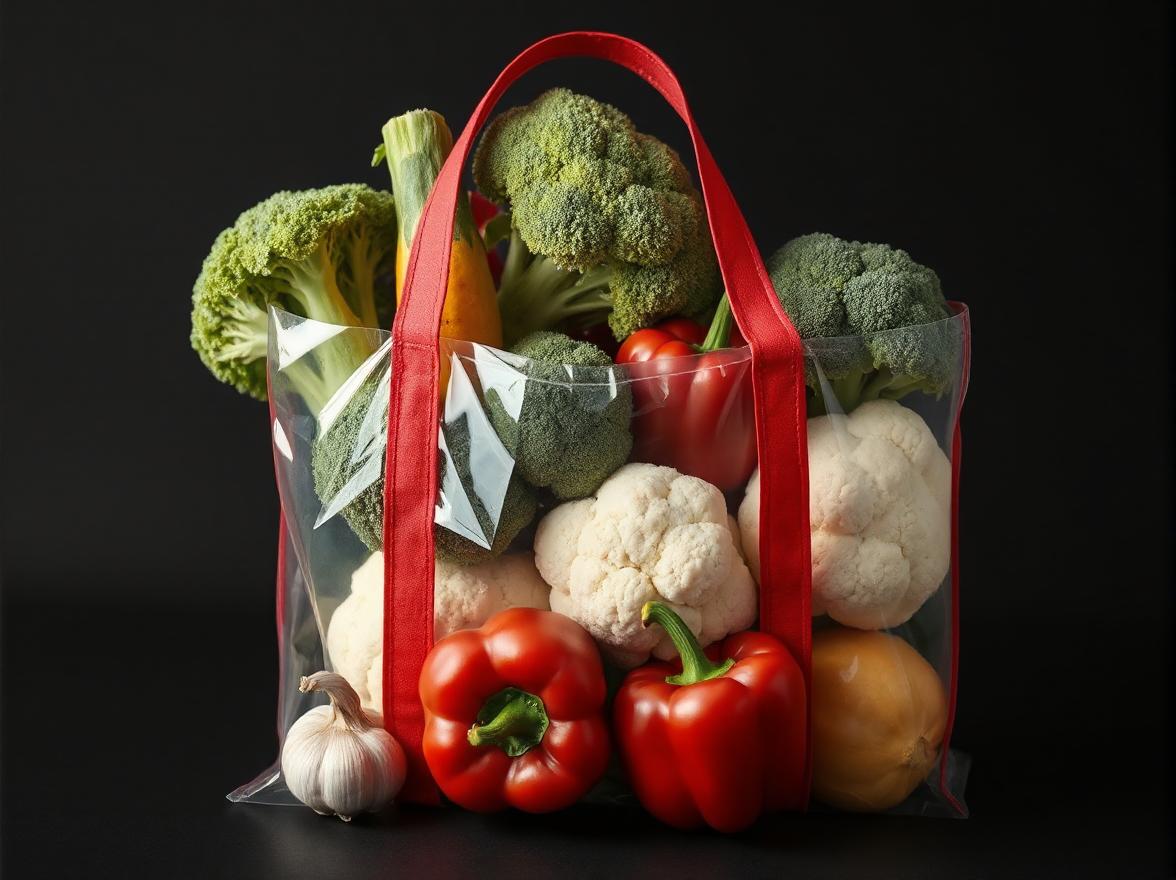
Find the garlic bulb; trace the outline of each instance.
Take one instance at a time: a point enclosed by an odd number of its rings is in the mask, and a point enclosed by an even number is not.
[[[340,674],[322,671],[301,678],[299,688],[303,692],[324,691],[331,704],[310,709],[291,726],[282,748],[281,767],[288,789],[301,801],[321,814],[338,816],[346,822],[360,812],[378,810],[398,793],[405,779],[406,761],[402,748],[382,726],[382,719],[378,713],[363,710],[356,692]]]

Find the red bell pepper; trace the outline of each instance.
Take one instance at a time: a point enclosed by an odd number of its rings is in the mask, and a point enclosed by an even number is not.
[[[675,318],[631,334],[621,346],[614,361],[619,364],[649,364],[631,369],[634,404],[632,460],[671,466],[683,473],[698,477],[725,491],[743,486],[756,466],[756,435],[749,358],[733,321],[729,301],[724,294],[708,331],[685,318]]]
[[[499,207],[476,191],[472,190],[469,193],[471,212],[476,226],[481,234],[485,237],[487,224],[496,217],[501,215]],[[495,246],[486,247],[487,258],[495,284],[500,283],[503,266],[503,258]]]
[[[618,747],[638,800],[655,816],[676,828],[707,826],[730,833],[750,826],[763,811],[804,808],[804,759],[807,731],[805,683],[801,669],[785,645],[768,635],[754,631],[732,635],[704,654],[689,627],[665,604],[649,601],[642,610],[643,623],[657,622],[666,630],[680,654],[680,664],[652,663],[630,672],[616,696],[613,714]]]
[[[602,714],[606,691],[600,655],[593,639],[577,623],[557,613],[514,607],[494,615],[479,629],[457,631],[438,642],[427,657],[420,675],[419,690],[425,716],[423,753],[431,774],[446,797],[461,806],[481,813],[512,807],[537,814],[567,807],[582,797],[605,772],[610,750],[608,730]]]

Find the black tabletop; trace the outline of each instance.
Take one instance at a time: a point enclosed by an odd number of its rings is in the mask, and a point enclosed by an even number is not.
[[[682,833],[664,828],[633,808],[584,807],[549,816],[469,814],[456,809],[398,808],[345,824],[303,808],[229,804],[223,795],[266,767],[275,758],[276,640],[271,609],[258,604],[173,605],[161,602],[114,607],[9,602],[4,608],[3,853],[6,878],[237,877],[525,877],[558,874],[597,877],[922,877],[1163,876],[1171,869],[1165,756],[1159,743],[1114,735],[1114,725],[1077,711],[1073,722],[1103,731],[1087,750],[1049,741],[1034,715],[998,725],[999,697],[991,688],[963,694],[956,742],[975,754],[968,794],[972,817],[965,820],[817,813],[767,817],[745,834]]]

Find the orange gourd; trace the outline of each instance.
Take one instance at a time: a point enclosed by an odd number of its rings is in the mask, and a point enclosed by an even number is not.
[[[398,244],[395,269],[397,304],[401,298],[413,239],[422,210],[438,174],[452,147],[452,136],[442,116],[430,110],[415,110],[389,120],[383,128],[383,156],[389,167],[398,221]],[[456,214],[446,297],[441,318],[440,333],[441,338],[475,342],[499,348],[503,345],[501,319],[498,310],[495,285],[482,239],[474,223],[468,201],[461,198]],[[447,388],[450,366],[448,352],[442,342],[440,356],[440,392],[443,399]]]
[[[812,651],[812,679],[813,795],[824,803],[851,811],[880,811],[904,801],[928,775],[937,761],[947,721],[947,700],[943,684],[933,667],[902,639],[886,633],[838,627],[814,633]]]

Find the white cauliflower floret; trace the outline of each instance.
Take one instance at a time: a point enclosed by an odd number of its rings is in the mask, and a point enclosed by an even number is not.
[[[721,492],[710,484],[667,467],[634,463],[618,469],[599,489],[595,497],[564,504],[549,512],[539,523],[534,544],[536,566],[551,588],[551,609],[576,620],[594,636],[610,659],[624,668],[644,663],[651,653],[664,660],[676,656],[672,643],[660,628],[645,628],[641,622],[641,608],[648,600],[667,602],[705,645],[753,625],[757,611],[756,586],[739,552],[739,538]]]
[[[473,566],[463,566],[440,560],[435,563],[434,584],[434,639],[438,640],[457,630],[478,627],[500,610],[519,606],[548,609],[549,588],[536,569],[530,553],[507,554]],[[355,688],[365,708],[382,711],[382,676],[384,556],[376,551],[352,574],[351,593],[335,611],[328,626],[327,649],[332,667]]]
[[[866,402],[847,416],[838,414],[812,418],[808,422],[809,491],[812,562],[813,614],[827,613],[837,622],[863,629],[889,628],[906,622],[939,587],[950,566],[950,463],[920,415],[890,399]],[[759,470],[750,479],[738,516],[744,551],[754,576],[759,580]]]
[[[382,552],[375,552],[352,574],[350,595],[341,603],[332,616],[328,628],[326,645],[331,667],[345,678],[357,692],[364,707],[382,711],[382,706],[372,699],[369,684],[369,673],[375,670],[375,680],[381,681],[382,655],[384,559]]]

